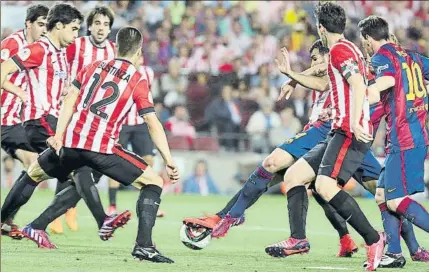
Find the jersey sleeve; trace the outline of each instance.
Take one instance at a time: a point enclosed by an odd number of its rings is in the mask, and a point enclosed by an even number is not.
[[[389,58],[386,55],[378,53],[372,57],[371,62],[377,79],[378,78],[385,76],[390,76],[394,77],[395,75],[395,69],[393,64]]]
[[[355,74],[360,74],[359,65],[359,61],[357,57],[353,51],[348,47],[340,44],[336,44],[332,49],[330,53],[331,63],[334,67],[342,73],[343,77],[347,80],[351,76]]]
[[[142,116],[149,113],[155,112],[152,95],[149,90],[148,81],[145,79],[139,81],[136,86],[133,93],[133,101],[135,102],[136,106],[139,116]]]
[[[80,89],[81,87],[88,75],[88,73],[92,73],[90,75],[91,77],[94,71],[94,66],[98,66],[98,64],[102,61],[98,61],[86,66],[77,73],[76,77],[72,82],[72,83],[76,88]]]
[[[0,62],[4,62],[5,61],[17,53],[19,49],[19,45],[17,41],[14,39],[12,37],[1,42],[1,55]]]
[[[426,79],[424,80],[429,80],[429,58],[420,54],[416,53],[416,57],[419,61],[421,68],[423,76]]]
[[[37,42],[23,48],[22,50],[18,51],[18,53],[12,57],[12,59],[18,67],[19,67],[20,71],[40,66],[42,63],[46,53],[44,48],[38,43]]]

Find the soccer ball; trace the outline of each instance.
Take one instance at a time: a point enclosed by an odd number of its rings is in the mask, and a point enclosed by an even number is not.
[[[211,234],[212,230],[202,227],[197,227],[189,226],[185,224],[183,224],[180,230],[180,238],[183,244],[187,247],[194,250],[200,250],[206,247],[210,244],[211,238]]]

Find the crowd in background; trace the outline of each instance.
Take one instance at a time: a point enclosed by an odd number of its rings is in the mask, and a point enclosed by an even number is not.
[[[299,86],[288,101],[277,101],[280,87],[287,77],[279,73],[274,62],[279,49],[284,46],[289,49],[293,70],[300,71],[307,69],[310,61],[308,48],[318,38],[313,11],[317,1],[61,1],[74,3],[85,14],[98,4],[108,4],[116,15],[110,39],[114,41],[117,30],[122,26],[131,25],[141,30],[144,36],[143,48],[144,64],[153,68],[155,75],[152,91],[158,115],[171,135],[186,136],[191,141],[199,135],[210,135],[218,139],[223,149],[234,151],[270,152],[274,147],[301,130],[307,121],[312,102],[309,90]],[[339,1],[346,10],[348,18],[346,37],[360,46],[357,25],[358,21],[371,13],[386,18],[400,43],[405,47],[429,55],[429,1]],[[383,155],[384,132],[382,128],[375,140],[374,149],[377,155]],[[24,10],[30,4],[39,1],[2,1],[2,5],[20,6]],[[1,39],[17,30],[12,27],[2,27]],[[80,35],[85,35],[86,31],[84,23]]]

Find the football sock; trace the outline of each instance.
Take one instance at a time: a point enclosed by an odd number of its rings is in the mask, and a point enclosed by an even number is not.
[[[88,167],[81,167],[75,171],[74,176],[74,180],[79,194],[84,200],[87,206],[91,212],[93,216],[97,222],[98,228],[100,228],[104,222],[104,221],[107,216],[104,210],[99,194],[98,190],[95,185],[91,173],[92,169]]]
[[[20,180],[16,181],[12,188],[6,197],[1,209],[1,222],[5,222],[9,217],[29,200],[33,193],[38,183],[31,179],[28,174],[25,174]]]
[[[152,230],[155,223],[156,217],[157,212],[161,201],[160,197],[162,190],[159,186],[153,185],[145,185],[140,191],[139,197],[137,201],[138,230],[136,242],[138,246],[145,247],[153,246],[152,237]]]
[[[346,221],[340,216],[334,208],[321,197],[318,193],[313,190],[313,196],[318,203],[323,209],[325,213],[325,215],[328,219],[333,227],[337,230],[338,233],[340,238],[341,238],[345,235],[349,234]]]
[[[237,201],[239,197],[242,190],[239,190],[230,200],[227,204],[221,211],[216,214],[217,215],[222,218],[226,216],[226,215]],[[254,198],[252,200],[245,209],[247,209],[253,205],[263,194],[267,191],[268,187],[265,187],[267,188]]]
[[[14,210],[10,216],[9,215],[8,221],[13,222],[14,219],[16,215],[20,208],[16,209],[15,212]],[[18,178],[16,179],[15,183],[19,181],[26,173],[26,171],[22,171]]]
[[[401,230],[401,235],[405,242],[408,248],[411,255],[414,255],[417,251],[420,246],[419,245],[416,239],[416,237],[414,233],[413,225],[406,219],[402,217],[401,220],[402,225]]]
[[[399,217],[395,214],[390,212],[387,208],[386,203],[381,203],[379,207],[381,213],[384,230],[387,236],[387,241],[388,245],[387,252],[394,254],[399,254],[402,252],[400,242],[400,233],[401,221]]]
[[[413,224],[426,231],[427,232],[429,232],[429,214],[424,207],[417,202],[412,199],[408,197],[405,197],[398,206],[396,210],[396,212],[408,220]]]
[[[368,246],[374,243],[378,242],[380,237],[377,231],[372,227],[354,199],[344,191],[339,191],[329,202],[344,219],[362,236]]]
[[[116,199],[118,188],[113,188],[109,187],[108,190],[109,197],[109,201],[110,205],[116,206]]]
[[[69,209],[75,206],[81,198],[78,192],[74,183],[72,184],[57,194],[56,194],[52,203],[32,222],[30,224],[33,228],[41,230],[45,230],[49,224],[57,218],[65,213]]]
[[[308,206],[308,197],[307,192],[305,186],[297,186],[290,189],[287,193],[287,198],[288,202],[287,205],[289,217],[289,221],[291,234],[291,237],[298,239],[306,239],[306,222]]]
[[[268,184],[273,176],[273,174],[264,169],[262,166],[259,166],[249,177],[242,189],[238,199],[234,205],[230,209],[229,213],[233,218],[237,218],[243,215],[246,208],[253,204],[260,195],[265,191]]]

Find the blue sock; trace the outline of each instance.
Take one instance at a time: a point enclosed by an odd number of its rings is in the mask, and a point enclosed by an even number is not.
[[[384,230],[387,236],[387,241],[388,245],[387,252],[394,254],[399,254],[402,252],[400,242],[400,231],[401,221],[399,217],[395,214],[390,212],[387,208],[386,202],[378,205],[381,212]]]
[[[237,218],[243,215],[246,209],[254,199],[260,196],[261,192],[265,191],[267,186],[274,174],[269,172],[260,165],[249,177],[242,189],[239,197],[236,202],[232,207],[229,212],[232,218]]]
[[[402,220],[401,235],[404,240],[406,243],[408,248],[411,255],[414,255],[417,251],[419,247],[419,245],[416,239],[413,228],[412,224],[407,220],[405,218],[401,218]]]
[[[427,232],[429,232],[429,214],[422,205],[408,197],[401,201],[396,210],[397,213],[404,217],[413,224],[417,226]]]

